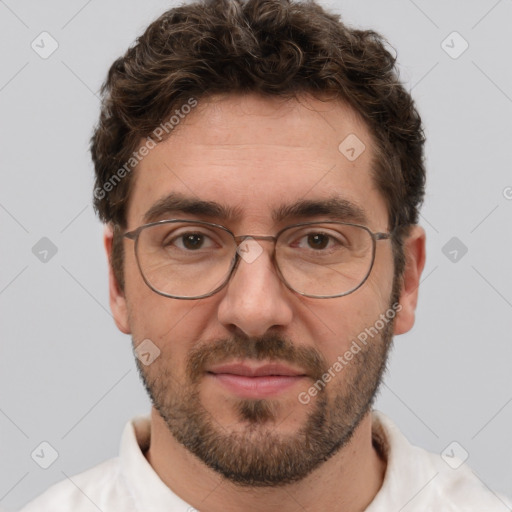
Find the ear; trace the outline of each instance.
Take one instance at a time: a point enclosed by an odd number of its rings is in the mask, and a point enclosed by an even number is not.
[[[111,261],[113,238],[113,230],[111,225],[105,225],[104,234],[104,244],[108,260],[109,274],[109,297],[110,307],[113,314],[114,320],[119,330],[126,334],[130,334],[131,332],[128,319],[128,311],[124,293],[120,288],[113,271]]]
[[[405,268],[402,283],[402,287],[399,300],[401,308],[395,319],[394,330],[395,335],[406,333],[413,327],[415,320],[415,313],[418,297],[418,291],[421,275],[424,268],[426,256],[426,237],[424,229],[418,225],[414,225],[411,229],[409,236],[405,239],[404,244]]]

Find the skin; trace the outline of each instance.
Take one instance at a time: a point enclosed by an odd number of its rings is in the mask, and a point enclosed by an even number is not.
[[[226,227],[236,234],[272,234],[298,220],[290,219],[277,226],[269,214],[274,207],[304,199],[329,198],[334,191],[363,208],[368,218],[368,227],[375,232],[388,232],[386,202],[369,176],[372,162],[371,137],[365,124],[342,102],[322,102],[311,97],[284,102],[252,95],[230,96],[202,102],[167,140],[159,144],[138,166],[127,213],[127,231],[142,226],[144,213],[159,199],[172,191],[241,208],[242,214]],[[374,268],[363,286],[348,296],[330,299],[307,298],[287,289],[270,263],[272,244],[262,241],[263,254],[251,263],[242,261],[226,287],[211,297],[192,301],[171,299],[158,295],[146,286],[137,267],[132,241],[125,240],[125,291],[120,290],[110,269],[110,304],[118,328],[137,343],[148,337],[161,349],[161,357],[177,382],[184,385],[187,356],[197,345],[238,333],[255,338],[277,331],[298,346],[316,349],[329,365],[348,349],[352,340],[389,308],[393,279],[392,245],[389,241],[378,241]],[[151,445],[145,457],[166,485],[195,508],[211,512],[245,510],[249,511],[342,510],[349,512],[364,510],[381,488],[386,465],[372,445],[370,414],[366,414],[345,446],[301,480],[285,486],[243,488],[226,479],[200,461],[177,441],[154,406],[151,415]],[[410,330],[414,323],[419,281],[425,262],[425,231],[414,225],[405,243],[406,267],[400,297],[401,309],[394,320],[393,331],[396,336]],[[201,404],[217,425],[227,432],[243,432],[248,426],[238,417],[233,397],[222,387],[204,378],[199,385]],[[282,436],[292,436],[305,422],[309,409],[297,400],[297,394],[311,385],[311,380],[278,394],[279,408],[272,432]],[[366,150],[353,163],[337,150],[341,141],[353,132],[366,144]],[[341,372],[325,392],[342,389],[347,373]],[[105,229],[105,247],[110,257],[113,232]],[[213,219],[181,214],[181,217],[217,222]]]

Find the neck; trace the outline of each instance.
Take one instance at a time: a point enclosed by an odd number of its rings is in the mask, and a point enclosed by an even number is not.
[[[281,512],[292,512],[298,509],[315,510],[339,510],[345,512],[356,512],[365,510],[380,489],[384,476],[386,464],[380,457],[372,443],[372,423],[371,414],[367,414],[357,428],[348,444],[301,481],[281,487],[251,488],[236,486],[208,467],[175,440],[158,412],[153,407],[151,415],[151,438],[150,447],[145,455],[148,461],[163,482],[176,494],[195,508],[207,512],[233,512],[241,510],[249,512],[261,512],[275,509]]]

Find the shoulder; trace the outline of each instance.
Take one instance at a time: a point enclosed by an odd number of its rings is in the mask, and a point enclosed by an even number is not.
[[[52,486],[37,498],[26,505],[20,512],[99,512],[116,512],[120,510],[127,512],[134,510],[132,492],[134,482],[128,483],[128,474],[146,461],[140,451],[149,444],[150,426],[150,418],[146,416],[137,416],[126,423],[121,439],[119,456],[105,461],[100,464],[77,475],[69,476],[65,475],[66,479]],[[131,478],[137,479],[139,473]]]
[[[512,512],[512,503],[508,498],[493,491],[478,477],[464,461],[452,453],[434,454],[421,449],[423,453],[425,464],[429,464],[435,469],[436,473],[432,481],[432,488],[431,493],[434,499],[452,507],[447,510],[461,512],[479,512],[483,510],[487,512]]]
[[[98,508],[104,512],[109,512],[115,510],[132,511],[131,499],[120,475],[120,466],[118,458],[113,458],[77,475],[71,476],[47,489],[44,493],[24,507],[20,512],[98,512]]]
[[[432,482],[432,494],[439,502],[444,501],[446,505],[451,505],[450,510],[464,512],[479,512],[483,510],[487,512],[512,512],[512,502],[507,498],[493,491],[465,464],[459,459],[451,466],[438,455],[426,452],[426,456],[431,458],[433,467],[437,470],[437,475]]]
[[[493,492],[471,470],[464,460],[457,458],[457,448],[442,454],[432,453],[409,442],[392,421],[380,412],[374,411],[372,430],[375,444],[387,460],[386,473],[382,487],[367,512],[372,512],[394,505],[404,512],[430,511],[457,512],[512,512],[512,504],[507,498]]]

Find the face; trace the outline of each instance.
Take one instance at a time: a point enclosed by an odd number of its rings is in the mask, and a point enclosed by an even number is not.
[[[118,327],[132,336],[135,347],[148,338],[161,353],[149,366],[136,361],[153,403],[173,436],[207,465],[237,484],[254,486],[279,485],[300,480],[345,445],[368,412],[380,382],[393,332],[404,332],[412,326],[416,295],[413,289],[422,267],[421,255],[406,270],[405,289],[393,291],[394,279],[391,241],[377,241],[374,266],[365,284],[349,295],[327,299],[309,298],[293,291],[282,282],[272,260],[273,242],[260,240],[261,253],[254,260],[241,258],[228,284],[211,297],[192,300],[168,298],[153,292],[144,282],[137,265],[132,240],[125,240],[124,291],[119,291],[111,275],[111,304]],[[349,107],[337,102],[323,102],[307,97],[286,102],[248,95],[203,100],[168,139],[149,152],[137,168],[127,215],[128,232],[148,222],[147,212],[157,213],[150,220],[189,219],[223,224],[236,235],[274,235],[288,225],[305,221],[355,220],[324,208],[288,209],[301,201],[320,203],[335,197],[364,215],[365,225],[374,232],[388,232],[386,203],[371,179],[372,154],[370,133]],[[225,211],[176,210],[174,205],[160,206],[171,193],[193,200],[219,203]],[[367,147],[355,160],[338,150],[341,142],[352,133]]]

